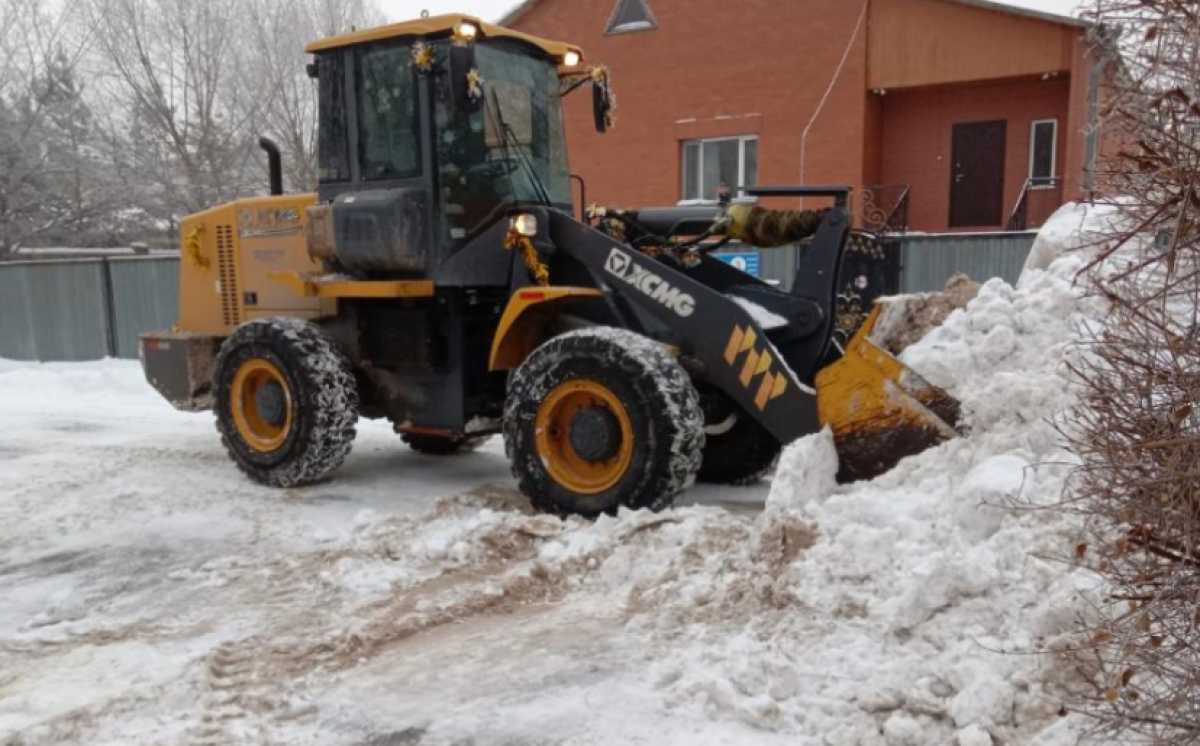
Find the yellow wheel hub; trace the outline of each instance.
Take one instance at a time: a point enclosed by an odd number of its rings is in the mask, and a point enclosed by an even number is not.
[[[633,428],[628,412],[617,396],[605,386],[591,380],[575,379],[561,384],[550,392],[538,409],[535,422],[537,452],[551,477],[560,485],[578,494],[599,494],[617,484],[627,471],[632,461],[635,446]]]
[[[256,451],[268,453],[279,449],[286,441],[292,425],[292,398],[285,376],[277,366],[263,358],[252,358],[241,365],[234,376],[230,393],[232,416],[239,435],[246,444]]]

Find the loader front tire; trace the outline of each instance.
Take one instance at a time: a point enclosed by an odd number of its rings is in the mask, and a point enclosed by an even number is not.
[[[258,483],[278,487],[294,487],[318,481],[340,466],[349,452],[354,438],[358,404],[357,388],[349,362],[317,325],[302,319],[281,317],[250,321],[238,328],[222,345],[214,367],[214,405],[217,427],[227,452],[242,471]]]
[[[592,516],[622,508],[660,510],[672,504],[675,496],[694,481],[704,445],[703,416],[698,395],[687,373],[663,346],[628,330],[595,326],[554,337],[532,352],[510,379],[503,424],[506,451],[522,492],[528,496],[536,509],[553,513]]]
[[[781,445],[768,431],[750,417],[730,398],[714,388],[705,387],[700,394],[705,417],[706,441],[698,479],[702,482],[740,486],[755,484],[768,474],[775,465],[781,452]]]

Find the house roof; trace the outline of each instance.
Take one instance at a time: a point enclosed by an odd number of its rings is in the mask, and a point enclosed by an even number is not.
[[[386,39],[405,36],[432,36],[452,33],[457,26],[464,21],[476,25],[482,37],[495,37],[516,39],[540,48],[550,56],[560,58],[570,51],[574,51],[582,55],[582,51],[576,46],[535,36],[484,22],[472,16],[461,14],[447,14],[416,19],[338,35],[318,40],[307,45],[305,51],[310,53]]]
[[[1009,5],[991,0],[941,0],[945,2],[950,2],[991,11],[1026,17],[1047,22],[1082,28],[1089,28],[1090,24],[1077,18]],[[504,15],[497,23],[501,26],[507,26],[513,24],[539,4],[543,0],[523,0]]]
[[[1012,15],[1022,16],[1042,21],[1081,28],[1090,28],[1091,24],[1081,19],[1073,17],[1020,7],[1010,5],[990,0],[942,0],[960,4]]]

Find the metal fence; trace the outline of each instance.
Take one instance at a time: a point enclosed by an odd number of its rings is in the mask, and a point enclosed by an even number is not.
[[[899,278],[897,286],[881,289],[885,293],[898,293],[940,291],[950,277],[961,272],[978,281],[999,277],[1015,285],[1036,236],[1036,232],[1006,232],[981,234],[912,234],[890,235],[883,240],[884,263],[894,263],[894,272],[884,274]],[[760,250],[760,273],[762,278],[778,282],[780,288],[790,290],[795,274],[800,247]]]
[[[137,338],[140,333],[170,327],[177,318],[177,257],[130,257],[0,263],[0,357],[23,360],[64,361],[137,356]]]
[[[911,234],[899,238],[901,267],[899,293],[940,291],[950,277],[961,272],[980,282],[996,276],[1015,286],[1034,240],[1037,232],[1017,232],[985,234]]]
[[[168,328],[177,320],[177,257],[109,258],[0,263],[0,357],[27,360],[87,360],[108,357],[136,358],[138,334]],[[880,288],[881,292],[921,292],[941,289],[949,277],[961,271],[979,282],[995,276],[1015,284],[1035,236],[1033,232],[982,234],[912,234],[887,238],[884,262],[898,262],[898,287]],[[795,274],[797,249],[761,250],[760,275],[789,290]]]

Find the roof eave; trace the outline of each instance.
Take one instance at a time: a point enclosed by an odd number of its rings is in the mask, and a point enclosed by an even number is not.
[[[1034,19],[1084,29],[1090,28],[1094,25],[1082,19],[1014,6],[990,0],[948,0],[948,1],[1013,15],[1023,16]],[[500,18],[497,25],[506,26],[518,21],[542,1],[540,0],[523,0]]]
[[[1006,14],[1026,17],[1031,19],[1069,26],[1085,30],[1092,28],[1094,24],[1082,19],[1026,8],[1011,5],[990,0],[946,0],[951,2]]]

